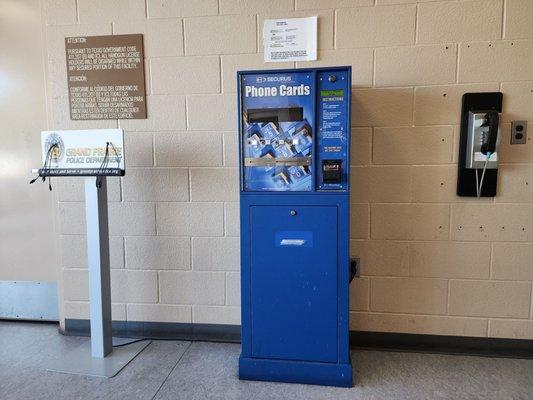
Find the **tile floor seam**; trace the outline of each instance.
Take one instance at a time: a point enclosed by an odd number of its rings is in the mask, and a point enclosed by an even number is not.
[[[157,389],[153,396],[150,400],[154,400],[163,386],[182,359],[188,351],[194,342],[190,341],[188,345],[184,352],[183,352],[174,365],[163,381]]]

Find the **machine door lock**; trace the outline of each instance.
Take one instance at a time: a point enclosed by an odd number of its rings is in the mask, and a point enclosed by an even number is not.
[[[340,184],[342,180],[342,170],[341,166],[342,164],[342,160],[322,160],[322,179],[324,183]]]
[[[295,216],[297,214],[296,210],[291,210],[289,214],[292,216]]]

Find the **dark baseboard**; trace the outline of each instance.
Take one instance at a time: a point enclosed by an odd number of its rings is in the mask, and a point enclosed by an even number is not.
[[[183,323],[148,322],[122,321],[112,321],[113,336],[132,338],[145,338],[202,341],[231,342],[240,343],[240,326],[236,325],[203,324]],[[68,336],[90,336],[90,324],[88,319],[65,319],[65,329],[61,332]]]
[[[49,325],[58,325],[60,321],[55,321],[36,319],[32,319],[12,318],[0,318],[0,323],[4,322],[9,323],[7,322],[22,323],[34,324]]]
[[[393,351],[403,351],[429,353],[454,354],[499,357],[526,358],[533,358],[533,340],[477,337],[452,336],[417,334],[390,333],[376,332],[350,331],[350,343],[352,348],[375,349],[379,349]]]
[[[533,358],[533,340],[493,338],[452,336],[353,331],[350,331],[350,343],[352,348],[380,350],[420,352],[427,353],[456,354],[499,357],[528,358]],[[118,337],[164,339],[225,342],[240,343],[240,326],[236,325],[203,324],[183,323],[141,322],[130,321],[113,321],[113,335]],[[89,336],[90,332],[89,320],[83,319],[66,319],[63,334],[71,336]]]

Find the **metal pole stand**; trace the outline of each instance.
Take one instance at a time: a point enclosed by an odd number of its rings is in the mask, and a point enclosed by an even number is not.
[[[108,222],[107,189],[106,177],[85,177],[85,195],[87,238],[87,246],[89,281],[90,305],[90,321],[91,339],[90,344],[85,342],[57,359],[47,370],[51,371],[109,378],[114,376],[144,349],[151,341],[143,341],[129,344],[123,347],[113,349],[111,305],[110,268]],[[117,342],[126,343],[130,340],[117,338]]]
[[[91,357],[104,358],[113,351],[112,344],[111,292],[110,279],[110,267],[108,221],[107,196],[107,185],[105,177],[99,178],[90,177],[85,179],[86,226],[87,234],[87,247],[89,278],[90,310]],[[96,187],[99,182],[101,187]]]

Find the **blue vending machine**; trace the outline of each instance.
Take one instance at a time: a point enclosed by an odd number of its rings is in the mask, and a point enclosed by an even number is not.
[[[352,370],[349,351],[349,203],[351,67],[238,72],[240,173],[242,352],[239,361],[239,375],[240,379],[278,381],[352,387]]]

